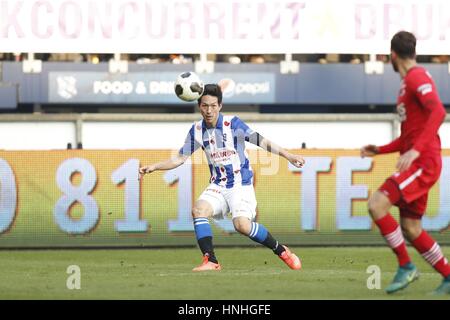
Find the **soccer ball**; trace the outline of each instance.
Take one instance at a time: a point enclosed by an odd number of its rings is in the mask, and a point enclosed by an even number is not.
[[[174,87],[175,92],[178,98],[182,99],[181,100],[190,102],[199,99],[203,93],[204,89],[204,84],[197,74],[193,72],[184,72],[177,77]]]

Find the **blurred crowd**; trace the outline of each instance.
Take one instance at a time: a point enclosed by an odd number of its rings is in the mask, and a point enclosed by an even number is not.
[[[165,63],[181,64],[190,63],[200,59],[200,55],[184,54],[121,54],[121,59],[140,64]],[[243,63],[253,63],[257,64],[266,63],[277,63],[285,59],[285,55],[281,54],[207,54],[207,60],[212,61],[236,64]],[[325,64],[330,63],[348,63],[357,64],[362,63],[370,59],[369,55],[351,54],[293,54],[291,59],[296,61]],[[90,54],[68,53],[40,53],[34,55],[34,59],[38,59],[43,61],[66,62],[86,62],[96,64],[102,62],[107,62],[113,58],[114,54]],[[448,63],[450,59],[449,55],[430,56],[426,55],[417,56],[418,63]],[[0,61],[21,61],[27,58],[27,53],[0,53]],[[376,60],[385,62],[389,62],[389,55],[376,55]]]

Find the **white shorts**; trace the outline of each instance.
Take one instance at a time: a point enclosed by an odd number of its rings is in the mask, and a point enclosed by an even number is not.
[[[198,200],[203,200],[208,202],[213,208],[213,218],[217,220],[222,219],[228,216],[230,212],[232,219],[239,217],[246,217],[251,221],[255,220],[257,203],[254,190],[253,185],[244,185],[246,186],[239,185],[228,189],[225,187],[211,183],[200,196]]]

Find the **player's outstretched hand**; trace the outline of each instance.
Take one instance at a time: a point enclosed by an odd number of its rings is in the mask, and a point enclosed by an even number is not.
[[[148,166],[141,167],[139,170],[139,180],[143,178],[142,177],[146,174],[151,173],[156,170],[154,168],[152,165],[148,165]]]
[[[420,155],[420,154],[421,153],[414,149],[411,149],[403,154],[399,159],[396,166],[396,167],[400,173],[408,169],[411,165],[413,161],[417,159]]]
[[[363,146],[360,150],[360,154],[362,158],[367,157],[371,157],[379,153],[379,149],[377,146],[373,145],[365,145],[367,146]]]
[[[298,168],[302,168],[305,163],[305,161],[303,157],[299,155],[291,154],[289,160],[289,162],[293,164],[294,166]]]

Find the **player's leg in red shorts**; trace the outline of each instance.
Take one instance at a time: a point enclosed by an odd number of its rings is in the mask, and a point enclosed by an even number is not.
[[[428,159],[422,162],[419,161],[415,163],[407,170],[399,174],[398,173],[389,178],[381,188],[382,192],[397,194],[393,190],[393,185],[397,185],[400,196],[397,202],[393,203],[399,207],[401,224],[404,234],[410,242],[423,257],[428,262],[445,278],[450,278],[450,266],[442,251],[437,243],[426,231],[422,229],[421,220],[426,211],[429,191],[439,178],[441,169],[440,164],[440,159],[434,162]],[[391,196],[392,201],[396,200],[395,196]]]
[[[410,264],[411,260],[408,254],[405,241],[399,224],[392,216],[389,211],[390,206],[394,205],[398,205],[402,198],[401,193],[396,182],[390,178],[388,178],[373,197],[382,198],[382,201],[389,203],[389,207],[384,214],[375,215],[371,212],[372,217],[374,221],[388,245],[396,255],[400,267]],[[369,201],[369,209],[371,209],[370,200]]]
[[[393,280],[385,289],[387,293],[393,293],[405,288],[418,277],[418,273],[417,269],[412,263],[407,251],[405,242],[400,225],[392,216],[388,211],[392,205],[398,205],[402,197],[398,184],[393,180],[389,178],[385,182],[369,199],[369,210],[373,219],[389,246],[397,256],[399,267]]]

